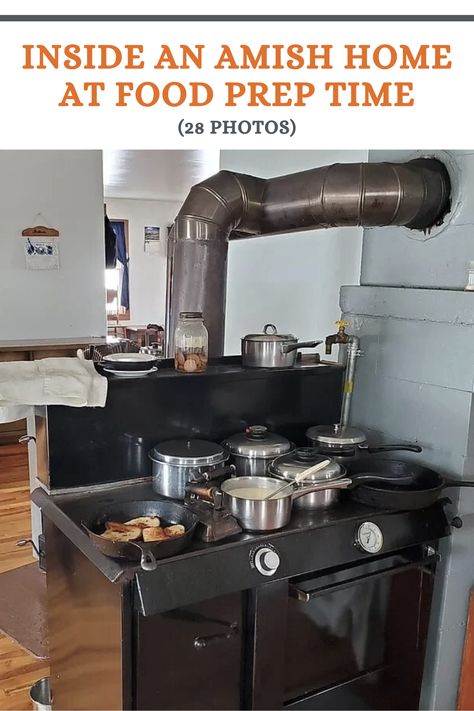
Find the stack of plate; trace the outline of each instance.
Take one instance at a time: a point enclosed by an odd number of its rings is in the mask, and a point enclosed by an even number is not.
[[[124,377],[139,377],[157,371],[158,358],[154,355],[145,353],[121,353],[114,353],[104,356],[100,364],[106,373],[112,373],[117,376]]]

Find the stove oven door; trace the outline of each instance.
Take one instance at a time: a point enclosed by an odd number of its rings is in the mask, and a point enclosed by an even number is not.
[[[285,707],[307,709],[418,709],[426,636],[432,589],[432,565],[437,556],[424,560],[421,551],[409,555],[390,555],[324,575],[300,577],[291,581],[288,611],[287,641],[285,650],[286,660]]]
[[[235,593],[163,613],[149,616],[138,614],[135,619],[135,653],[134,708],[142,710],[151,709],[241,709],[242,639],[242,593]]]

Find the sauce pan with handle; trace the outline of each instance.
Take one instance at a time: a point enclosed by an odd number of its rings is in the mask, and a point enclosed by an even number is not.
[[[239,522],[243,529],[250,531],[263,532],[281,529],[289,523],[291,516],[293,501],[314,491],[329,489],[345,489],[351,484],[351,480],[346,478],[330,481],[323,481],[313,486],[295,490],[295,486],[290,484],[282,490],[282,481],[268,477],[253,477],[241,477],[228,479],[221,484],[224,505]],[[265,498],[272,492],[276,493],[276,498]]]

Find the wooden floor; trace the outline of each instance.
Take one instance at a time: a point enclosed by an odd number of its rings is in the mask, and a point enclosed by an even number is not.
[[[15,544],[18,539],[31,537],[27,454],[25,445],[0,445],[0,573],[13,569],[32,562],[30,547],[17,548]],[[34,658],[13,642],[0,634],[0,711],[20,711],[31,708],[28,693],[30,686],[38,679],[49,674],[48,664]]]

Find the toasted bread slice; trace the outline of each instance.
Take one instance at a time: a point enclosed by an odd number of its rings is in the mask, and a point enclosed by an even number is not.
[[[167,537],[170,538],[179,537],[185,534],[185,528],[183,525],[179,524],[175,524],[164,528],[164,532]]]
[[[126,522],[125,525],[129,525],[141,528],[141,529],[157,527],[160,527],[160,519],[155,516],[144,516],[133,519]]]
[[[132,526],[125,524],[113,521],[105,521],[105,529],[125,533],[133,529],[140,528],[137,526]]]
[[[142,530],[142,533],[144,542],[154,542],[159,541],[166,540],[167,537],[164,531],[161,527],[152,527],[150,528],[146,528]]]
[[[101,535],[102,538],[112,541],[117,542],[124,542],[135,541],[141,539],[142,533],[142,529],[130,527],[128,531],[120,531],[108,529],[103,533]]]

